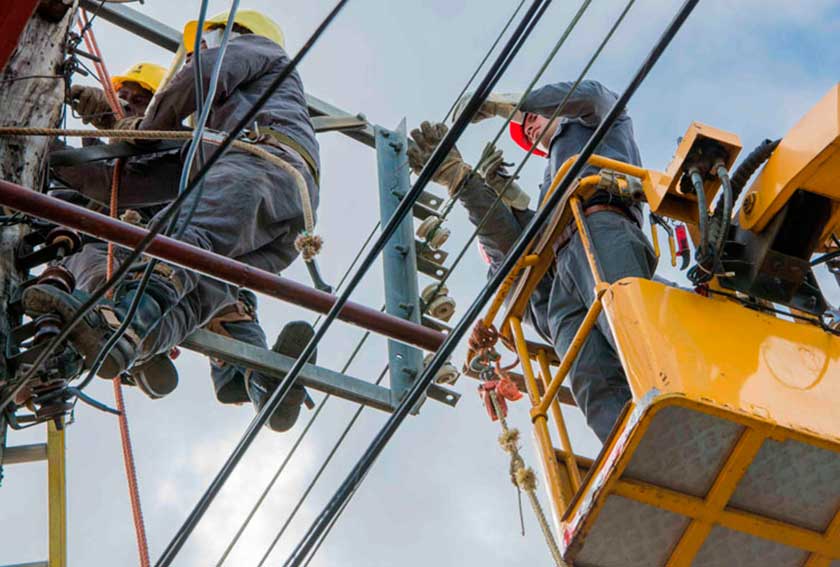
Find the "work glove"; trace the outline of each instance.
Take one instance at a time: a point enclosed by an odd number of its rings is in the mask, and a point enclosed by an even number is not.
[[[424,120],[419,128],[411,131],[411,136],[416,143],[407,150],[410,166],[415,174],[419,173],[424,167],[437,146],[448,132],[447,126],[441,123],[431,123]],[[434,174],[432,180],[446,187],[450,195],[454,195],[472,170],[471,166],[464,162],[460,153],[454,146]]]
[[[118,130],[138,130],[140,125],[143,120],[144,116],[129,116],[116,120],[111,129]],[[155,141],[146,139],[136,140],[132,138],[112,138],[109,142],[114,143],[125,141],[135,144],[155,143]]]
[[[507,118],[514,110],[522,95],[519,93],[513,93],[501,94],[491,93],[481,105],[471,119],[471,123],[476,123],[490,118],[497,117]],[[474,93],[466,93],[458,101],[453,111],[452,121],[456,121],[463,111]],[[513,122],[522,122],[522,112],[518,110],[513,118]]]
[[[491,144],[487,144],[479,162],[478,172],[484,179],[486,184],[501,196],[501,201],[513,209],[522,210],[527,210],[530,202],[530,198],[515,181],[511,174],[506,169],[513,164],[504,161],[503,152]]]
[[[90,124],[99,129],[110,129],[114,126],[115,118],[103,90],[97,87],[93,87],[81,85],[72,85],[70,92],[70,102],[71,108],[81,117],[83,124]]]

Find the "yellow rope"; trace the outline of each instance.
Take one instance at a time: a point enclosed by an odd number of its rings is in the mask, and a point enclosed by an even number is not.
[[[302,203],[305,230],[295,241],[295,246],[307,261],[319,253],[323,244],[322,238],[314,234],[314,215],[308,190],[304,177],[297,169],[281,158],[257,145],[239,140],[235,140],[232,146],[262,158],[279,167],[293,177]],[[7,127],[0,127],[0,136],[28,136],[105,137],[113,139],[180,140],[192,139],[193,133],[189,131],[137,130],[118,130],[108,129],[98,130],[78,129]],[[219,145],[223,138],[221,134],[208,134],[203,137],[203,141]]]
[[[533,470],[525,465],[524,460],[519,451],[519,442],[520,434],[518,429],[510,429],[500,407],[495,391],[491,390],[489,394],[496,415],[502,429],[502,433],[499,437],[499,442],[502,447],[511,457],[511,464],[510,468],[512,480],[516,486],[527,494],[532,507],[553,559],[557,567],[570,567],[563,559],[536,492],[536,476]]]

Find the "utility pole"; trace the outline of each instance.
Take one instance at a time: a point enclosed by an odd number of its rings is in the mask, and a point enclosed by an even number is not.
[[[0,71],[0,124],[7,126],[38,127],[56,127],[60,125],[66,89],[64,66],[68,34],[78,6],[77,0],[16,0],[5,3],[0,21],[0,35],[7,43],[0,46]],[[48,464],[48,529],[49,555],[47,564],[51,567],[65,567],[67,562],[66,533],[66,505],[64,460],[64,431],[51,421],[48,425],[47,442],[36,446],[39,454],[35,458],[16,461],[46,460]],[[50,139],[42,137],[0,137],[0,178],[39,191],[46,182],[47,153]],[[26,275],[16,266],[15,257],[20,241],[28,229],[27,224],[0,224],[0,346],[5,354],[11,327],[17,324],[8,308],[12,294]],[[11,388],[12,371],[5,357],[0,355],[0,397],[5,398]],[[2,475],[6,432],[4,417],[0,414],[0,480]],[[4,210],[3,215],[10,215],[12,211]]]
[[[76,3],[72,0],[43,0],[37,8],[18,39],[17,47],[0,75],[0,125],[31,127],[57,127],[60,121],[66,86],[63,78],[66,38],[76,10]],[[0,178],[37,190],[44,185],[47,151],[50,140],[44,137],[0,137]],[[26,225],[18,224],[0,228],[0,340],[5,344],[11,324],[7,311],[10,295],[23,276],[15,267],[14,256],[19,241],[26,231]],[[10,377],[5,359],[0,359],[0,385]]]

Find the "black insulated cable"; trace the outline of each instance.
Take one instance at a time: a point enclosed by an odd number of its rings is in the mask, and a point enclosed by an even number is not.
[[[630,0],[626,5],[580,73],[569,93],[559,105],[549,120],[549,122],[561,113],[566,104],[610,40],[619,27],[634,4],[636,0]],[[496,198],[488,211],[482,219],[462,248],[447,272],[438,284],[435,293],[442,287],[453,273],[464,257],[481,228],[485,226],[492,212],[493,208],[498,206],[502,203],[501,199],[506,186]],[[346,508],[349,500],[344,503],[339,511],[331,521],[329,525],[320,537],[309,558],[303,567],[307,567]],[[533,154],[533,146],[526,154],[513,176],[515,178]],[[426,313],[428,306],[424,306],[422,314]]]
[[[431,383],[436,373],[468,331],[473,322],[527,249],[531,241],[541,230],[585,166],[587,161],[626,106],[629,101],[700,0],[686,0],[635,74],[632,80],[588,141],[555,191],[527,226],[505,258],[500,267],[479,294],[460,321],[450,333],[424,370],[414,383],[396,410],[389,418],[326,506],[310,527],[284,564],[285,567],[300,567],[319,538],[346,501],[358,487],[379,455]]]
[[[277,472],[264,491],[228,546],[216,566],[221,567],[227,558],[252,518],[274,484],[315,420],[324,404],[331,397],[327,395],[321,403],[286,457]],[[521,0],[492,44],[455,99],[441,122],[446,122],[456,105],[480,71],[526,2]],[[338,285],[336,289],[341,289],[342,285],[364,252],[380,225],[378,220],[368,237],[360,248]],[[370,333],[365,333],[350,356],[347,365],[354,358]],[[449,270],[440,283],[438,289],[453,272]],[[285,530],[281,529],[274,541],[279,540]],[[425,314],[428,309],[428,305],[424,305],[421,314]],[[388,369],[388,365],[380,372],[383,376]],[[316,326],[321,319],[320,314],[314,323]],[[323,541],[329,530],[328,530],[320,540],[319,546]],[[293,515],[287,520],[286,525],[293,519]],[[631,0],[624,13],[634,1]],[[335,524],[334,520],[330,527]]]
[[[781,139],[773,140],[765,139],[761,144],[751,151],[749,155],[740,163],[731,176],[731,182],[733,190],[733,201],[736,203],[740,195],[746,184],[752,176],[770,157],[781,141]]]
[[[249,447],[264,424],[282,401],[310,356],[323,336],[404,218],[412,209],[415,202],[467,126],[470,120],[487,97],[520,48],[524,40],[550,4],[550,0],[534,0],[530,7],[461,114],[447,134],[441,141],[411,188],[400,203],[341,294],[316,330],[314,335],[297,359],[287,375],[277,387],[261,410],[251,422],[233,451],[166,548],[155,567],[165,567],[171,564],[178,552]],[[207,162],[209,166],[219,154],[218,149]]]
[[[722,210],[721,222],[718,226],[713,216],[710,229],[710,244],[713,248],[714,252],[714,257],[711,263],[712,270],[716,273],[723,273],[724,271],[720,263],[731,226],[732,214],[734,203],[734,195],[728,171],[724,165],[718,164],[716,168],[716,172],[721,182],[722,192]]]

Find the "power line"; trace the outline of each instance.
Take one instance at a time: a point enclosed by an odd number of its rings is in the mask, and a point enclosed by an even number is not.
[[[389,418],[352,470],[286,561],[285,567],[300,567],[319,538],[343,504],[358,486],[384,448],[430,384],[437,371],[467,332],[472,322],[480,313],[530,244],[531,240],[538,234],[584,167],[587,161],[624,109],[629,100],[641,84],[697,4],[699,0],[686,0],[644,61],[627,87],[587,142],[557,188],[523,231],[497,271],[478,295],[464,316],[447,337],[421,375],[414,383],[396,410]]]
[[[349,298],[406,215],[411,211],[414,203],[464,130],[473,114],[477,111],[521,47],[522,43],[546,9],[551,0],[534,0],[528,11],[486,75],[476,92],[467,104],[465,110],[435,150],[413,186],[400,203],[343,291],[338,297],[323,321],[286,376],[274,391],[262,409],[252,421],[220,470],[165,550],[157,565],[161,567],[170,565],[175,556],[256,437],[262,426],[283,400],[309,357]]]
[[[562,110],[568,99],[576,90],[579,84],[597,59],[635,2],[635,0],[630,0],[587,63],[567,95],[555,111],[549,122],[555,118]],[[475,229],[470,237],[462,248],[447,272],[440,280],[433,295],[440,289],[454,272],[480,230],[490,218],[490,213],[502,202],[501,197],[511,182],[507,183]],[[303,567],[307,567],[347,507],[352,494],[332,519],[320,537]],[[528,152],[516,171],[510,178],[514,179],[534,152],[534,146]],[[428,311],[429,305],[425,305],[421,315]]]
[[[366,407],[360,404],[347,424],[325,459],[303,493],[280,529],[265,552],[257,567],[262,567],[278,542],[290,524],[328,465]],[[381,383],[387,372],[388,366],[380,373],[375,383],[377,386]],[[369,331],[366,336],[370,335]]]
[[[525,0],[521,0],[496,38],[479,63],[444,116],[441,122],[446,122],[449,117],[480,71],[510,26],[525,3]]]
[[[272,488],[315,421],[320,414],[323,407],[330,397],[329,393],[323,399],[286,456],[277,471],[264,490],[218,561],[217,567],[221,566],[227,558]],[[472,74],[454,100],[441,122],[446,121],[453,110],[482,68],[524,5],[525,0],[521,0]],[[381,223],[377,220],[366,240],[358,250],[355,257],[336,286],[339,290],[379,227]],[[343,369],[342,374],[351,363],[370,334],[369,332],[363,335],[351,354]],[[281,537],[285,527],[291,522],[300,506],[307,496],[304,496],[299,504],[291,514],[283,528],[275,539],[275,543]],[[332,452],[310,485],[310,489],[331,458]],[[381,381],[388,369],[386,364],[377,383]],[[348,426],[348,431],[358,415],[357,413]],[[320,314],[312,325],[317,325],[321,318]],[[274,544],[273,543],[266,555],[267,556]],[[428,309],[426,305],[423,314]]]
[[[587,0],[583,3],[578,11],[572,19],[564,32],[536,74],[523,94],[517,107],[526,99],[528,95],[533,89],[535,85],[546,69],[569,35],[579,22],[582,16],[591,2]],[[444,118],[444,122],[456,105],[458,101],[467,89],[474,78],[489,56],[492,50],[498,43],[523,4],[521,2],[514,13],[508,21],[508,22],[498,36],[492,47],[487,53],[473,74],[461,91],[456,100],[451,107]],[[457,260],[451,267],[447,274],[442,278],[435,290],[439,290],[454,271],[455,267],[457,267]],[[298,505],[292,515],[284,526],[284,527],[275,539],[273,544],[262,560],[264,561],[268,554],[284,531],[286,527],[293,517],[294,517],[295,513],[300,506]],[[505,122],[496,137],[496,140],[506,128],[507,125],[514,113],[512,113]],[[470,240],[458,256],[458,259],[462,258],[472,239]],[[429,305],[425,305],[421,314],[425,314],[428,310]],[[569,97],[578,86],[577,82],[570,91]],[[624,11],[619,19],[619,23],[627,11],[629,7]],[[533,150],[526,155],[525,162],[529,158]],[[386,365],[382,372],[382,376],[387,370],[388,366]],[[334,525],[335,521],[332,521],[327,531]],[[318,545],[320,546],[324,538],[320,538]],[[565,99],[559,108],[562,108],[566,101]],[[310,488],[307,491],[307,495],[313,484],[310,484]],[[498,198],[496,202],[500,202],[500,198]],[[320,470],[322,470],[326,463],[325,463]],[[634,0],[631,0],[630,4],[632,4]],[[520,165],[520,170],[524,163]],[[332,454],[327,459],[328,462]],[[612,31],[608,36],[612,34]],[[516,110],[512,111],[515,113]],[[318,476],[320,476],[320,471]],[[514,174],[513,178],[515,178]],[[302,504],[303,499],[301,501]],[[325,532],[324,536],[326,536]]]

